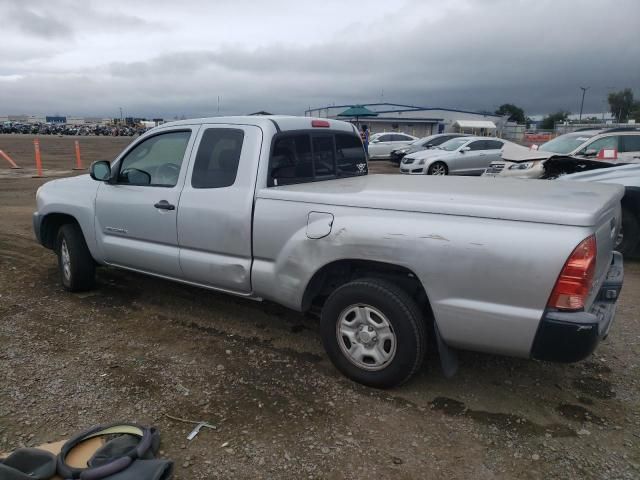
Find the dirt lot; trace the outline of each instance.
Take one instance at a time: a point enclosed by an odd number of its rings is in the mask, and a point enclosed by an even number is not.
[[[58,284],[55,256],[35,243],[30,226],[36,188],[46,181],[0,167],[0,451],[60,439],[95,423],[129,420],[158,425],[163,437],[163,454],[175,460],[178,478],[470,478],[479,479],[508,478],[640,478],[640,264],[626,263],[626,281],[612,333],[592,358],[578,364],[561,365],[462,352],[460,372],[452,379],[443,378],[433,352],[420,375],[404,387],[389,391],[376,391],[353,384],[337,373],[323,354],[316,322],[272,304],[257,303],[111,269],[99,269],[99,289],[87,294],[66,294]],[[73,138],[42,137],[41,145],[45,167],[59,173],[69,170],[73,160]],[[131,138],[80,138],[85,163],[100,158],[111,159]],[[32,138],[0,135],[0,148],[10,153],[17,162],[27,166],[32,158]],[[169,419],[165,414],[214,423],[217,430],[204,430],[190,443],[184,439],[192,427]],[[388,168],[381,162],[373,167],[374,172]]]

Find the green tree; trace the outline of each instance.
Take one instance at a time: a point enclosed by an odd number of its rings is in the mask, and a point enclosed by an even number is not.
[[[545,130],[552,130],[555,128],[555,124],[559,122],[563,122],[567,120],[570,112],[559,111],[548,115],[544,117],[541,123],[541,128]]]
[[[635,101],[634,104],[632,111],[630,113],[630,118],[635,119],[636,123],[640,123],[640,101]]]
[[[628,118],[634,107],[634,98],[632,90],[629,88],[617,92],[613,92],[608,95],[608,101],[610,106],[610,110],[618,122],[625,122]]]
[[[526,122],[526,118],[524,112],[524,110],[512,104],[507,103],[501,105],[495,112],[495,114],[503,116],[508,114],[509,116],[508,120],[513,121],[519,124],[522,124]]]

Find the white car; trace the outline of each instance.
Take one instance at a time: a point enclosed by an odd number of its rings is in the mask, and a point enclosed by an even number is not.
[[[368,150],[369,159],[390,159],[391,151],[403,145],[407,145],[419,139],[418,138],[401,132],[386,132],[373,134],[370,138]]]
[[[562,135],[541,145],[538,149],[525,153],[516,149],[505,149],[502,158],[491,163],[484,175],[490,176],[528,178],[542,178],[547,175],[544,165],[547,160],[554,157],[575,158],[595,161],[600,160],[610,161],[614,163],[640,163],[640,129],[631,127],[629,128],[613,128],[601,130],[596,129],[582,130]]]
[[[481,175],[487,168],[492,161],[501,158],[501,150],[505,144],[504,140],[493,137],[482,137],[471,136],[455,138],[450,140],[433,149],[421,151],[406,155],[401,161],[400,172],[406,174],[446,175],[450,174],[461,175]]]

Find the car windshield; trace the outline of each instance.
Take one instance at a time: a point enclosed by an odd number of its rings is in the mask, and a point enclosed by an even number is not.
[[[437,147],[436,148],[448,151],[453,151],[457,149],[469,141],[468,139],[464,138],[455,138],[443,143],[443,144]]]
[[[538,150],[548,152],[562,154],[567,154],[573,151],[585,142],[589,140],[593,135],[588,133],[580,132],[578,133],[573,133],[562,135],[541,145]]]

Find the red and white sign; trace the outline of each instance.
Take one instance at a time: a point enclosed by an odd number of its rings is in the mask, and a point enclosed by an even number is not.
[[[618,154],[617,149],[602,149],[598,152],[597,157],[597,159],[602,160],[614,160],[618,158]]]

